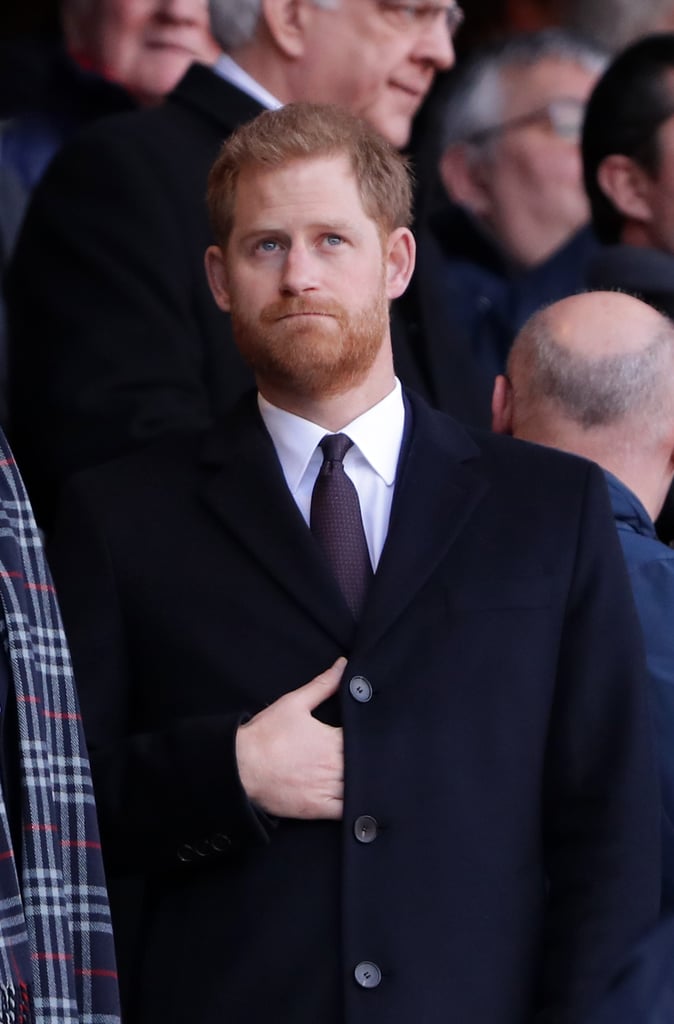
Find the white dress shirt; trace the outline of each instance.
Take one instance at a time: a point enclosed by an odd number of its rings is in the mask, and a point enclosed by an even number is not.
[[[216,73],[236,87],[256,100],[267,109],[277,109],[284,105],[255,80],[228,55],[223,53],[212,67]]]
[[[364,530],[373,569],[377,567],[387,534],[404,426],[405,415],[400,382],[396,379],[394,389],[384,399],[337,432],[347,435],[354,443],[344,457],[344,470],[357,488]],[[323,461],[323,455],[318,443],[331,432],[312,422],[270,404],[262,395],[257,395],[260,413],[274,444],[289,489],[305,521],[309,526],[312,491]]]

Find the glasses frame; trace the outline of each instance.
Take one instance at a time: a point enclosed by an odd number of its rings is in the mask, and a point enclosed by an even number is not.
[[[551,130],[560,138],[579,141],[581,136],[585,103],[574,97],[558,97],[550,100],[545,104],[528,113],[510,119],[499,124],[480,129],[467,135],[462,141],[478,145],[507,132],[539,122],[546,121]],[[578,112],[579,116],[577,130],[569,131],[564,122],[564,115],[571,109]]]
[[[382,12],[398,18],[400,22],[399,26],[401,30],[415,27],[422,31],[429,29],[432,23],[443,14],[446,20],[447,29],[451,39],[455,36],[465,19],[464,11],[458,3],[454,2],[448,5],[437,3],[420,2],[416,3],[403,0],[377,0],[377,5]]]

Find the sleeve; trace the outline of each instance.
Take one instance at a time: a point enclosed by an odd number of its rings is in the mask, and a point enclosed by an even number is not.
[[[76,481],[66,488],[48,554],[70,647],[90,758],[105,860],[110,873],[161,871],[210,863],[218,859],[241,855],[249,846],[267,843],[274,822],[250,803],[239,779],[235,750],[236,729],[249,716],[244,708],[238,713],[177,718],[162,727],[151,730],[136,726],[134,712],[142,681],[134,678],[130,665],[134,641],[128,631],[110,555],[99,516]],[[193,685],[193,680],[184,679],[185,688]]]
[[[630,566],[630,573],[645,643],[650,687],[650,695],[653,711],[662,800],[663,909],[671,911],[674,906],[674,753],[672,746],[674,729],[674,554],[658,543],[662,556]]]
[[[544,835],[549,892],[545,919],[540,1000],[535,1024],[571,1024],[581,1018],[607,986],[630,947],[657,918],[660,900],[660,806],[643,646],[623,556],[613,524],[604,480],[599,469],[590,465],[578,532],[578,538],[559,652],[558,675],[548,737],[543,797]]]
[[[161,434],[199,428],[209,421],[211,412],[204,382],[204,347],[194,306],[196,292],[207,288],[202,264],[194,265],[196,203],[188,225],[172,183],[180,175],[163,173],[154,149],[146,149],[141,140],[99,127],[69,144],[58,154],[33,196],[5,283],[11,353],[11,439],[40,522],[44,525],[53,511],[54,495],[60,482],[73,471],[100,463]]]

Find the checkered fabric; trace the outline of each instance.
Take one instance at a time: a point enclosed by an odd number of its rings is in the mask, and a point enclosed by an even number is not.
[[[19,765],[11,767],[20,786],[22,842],[21,856],[14,856],[5,801],[0,791],[0,1024],[116,1024],[120,1020],[113,940],[101,856],[92,785],[69,656],[54,592],[26,492],[4,437],[0,434],[0,602],[4,613],[3,640],[15,695],[18,725]]]

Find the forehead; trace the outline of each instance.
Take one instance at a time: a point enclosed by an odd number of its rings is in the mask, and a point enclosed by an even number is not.
[[[330,216],[355,219],[369,219],[364,209],[357,180],[348,156],[336,155],[292,159],[277,167],[270,168],[257,165],[243,165],[237,181],[234,208],[234,231],[248,229],[251,224],[276,219],[280,222],[297,222],[308,221],[320,214],[322,219]]]
[[[503,89],[504,113],[506,117],[515,116],[540,106],[550,100],[555,98],[568,97],[586,101],[598,75],[580,63],[567,58],[550,56],[541,59],[534,64],[514,65],[504,70],[502,81]]]

